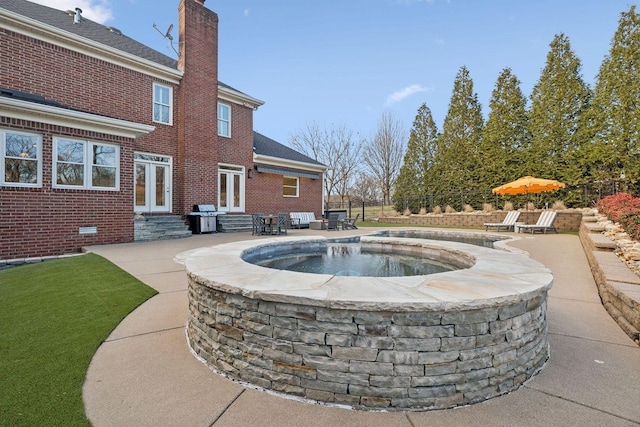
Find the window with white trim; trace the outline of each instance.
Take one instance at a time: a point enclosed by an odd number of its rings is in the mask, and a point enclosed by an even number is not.
[[[172,124],[172,118],[173,92],[171,87],[155,83],[153,83],[153,122],[162,123],[170,125]]]
[[[283,176],[283,197],[299,197],[299,179],[296,177],[291,177]]]
[[[42,140],[40,135],[13,131],[3,130],[0,129],[0,158],[2,162],[3,171],[0,181],[1,185],[10,186],[39,187],[42,185]]]
[[[54,160],[53,165],[54,187],[63,188],[77,188],[111,190],[119,190],[119,177],[120,161],[119,156],[120,150],[119,146],[115,145],[56,137],[54,141]]]
[[[229,105],[218,103],[218,135],[231,138],[231,108]]]

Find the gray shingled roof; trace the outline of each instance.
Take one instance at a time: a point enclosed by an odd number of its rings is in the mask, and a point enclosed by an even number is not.
[[[315,165],[324,166],[323,164],[301,153],[275,141],[259,133],[254,131],[253,136],[254,152],[259,155],[269,156],[288,160],[307,163]]]
[[[177,60],[163,54],[115,30],[113,32],[110,28],[83,17],[81,23],[74,25],[74,18],[66,12],[24,0],[1,0],[0,8],[8,10],[68,32],[97,42],[125,52],[177,70]]]
[[[102,25],[83,17],[81,24],[74,24],[74,18],[66,12],[24,0],[0,0],[0,8],[8,10],[57,28],[125,52],[177,70],[178,61],[139,42],[123,34],[117,30],[112,31],[110,27]],[[219,85],[245,95],[243,92],[219,81]]]

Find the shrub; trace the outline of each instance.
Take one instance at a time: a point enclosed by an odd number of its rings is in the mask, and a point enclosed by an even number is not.
[[[503,209],[503,211],[512,211],[514,210],[514,206],[512,202],[508,201],[509,202],[505,202]]]
[[[629,236],[634,240],[640,240],[640,198],[634,198],[631,194],[625,193],[618,193],[614,195],[605,197],[599,201],[597,206],[600,212],[606,215],[611,221],[618,222]]]
[[[411,214],[411,210],[407,208],[403,213],[403,216],[410,216]]]
[[[472,206],[468,204],[465,204],[463,210],[464,212],[469,213],[474,212],[474,210]]]
[[[528,202],[526,205],[526,210],[535,210],[536,208],[534,203],[532,202]]]
[[[556,210],[566,210],[567,208],[563,201],[557,200],[559,201],[555,201],[552,206],[551,209]]]
[[[494,206],[490,203],[483,203],[483,212],[488,213],[494,211]]]
[[[426,207],[425,209],[424,207],[420,209],[419,214],[420,215],[426,215],[427,211],[426,212]]]
[[[442,210],[440,206],[438,205],[433,208],[433,213],[436,214],[442,214]]]
[[[448,204],[445,208],[445,213],[454,213],[458,212],[454,208],[449,205]]]

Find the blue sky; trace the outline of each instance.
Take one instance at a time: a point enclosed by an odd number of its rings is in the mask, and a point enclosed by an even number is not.
[[[254,130],[288,145],[290,133],[302,130],[312,120],[324,127],[344,125],[365,139],[371,137],[383,112],[391,112],[403,123],[408,134],[420,104],[429,106],[440,131],[448,108],[455,77],[461,66],[468,68],[485,115],[496,79],[503,68],[510,67],[521,82],[521,88],[527,97],[539,78],[554,35],[563,32],[569,37],[573,50],[582,62],[582,75],[592,85],[604,57],[608,52],[621,14],[637,2],[625,0],[207,0],[205,6],[219,14],[219,79],[227,84],[265,102],[254,114]],[[64,10],[81,7],[86,17],[118,28],[127,35],[170,56],[176,56],[153,26],[154,22],[162,31],[174,23],[173,35],[177,38],[177,0],[36,0],[41,3]]]

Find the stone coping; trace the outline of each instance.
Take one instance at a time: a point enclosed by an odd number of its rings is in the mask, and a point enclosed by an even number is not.
[[[363,235],[359,238],[362,245],[392,245],[394,251],[408,251],[430,257],[456,258],[461,262],[466,259],[470,268],[424,276],[394,277],[385,278],[336,276],[328,274],[313,274],[276,270],[258,266],[243,260],[243,254],[252,251],[272,252],[284,245],[292,249],[323,245],[332,240],[322,236],[271,238],[259,241],[242,241],[196,249],[179,255],[183,261],[190,278],[213,289],[255,299],[337,309],[412,311],[477,309],[526,300],[535,294],[550,289],[553,281],[551,272],[541,264],[521,254],[455,242],[415,239],[379,237]]]

